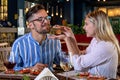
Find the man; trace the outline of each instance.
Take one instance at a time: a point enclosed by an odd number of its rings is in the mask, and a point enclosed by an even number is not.
[[[36,5],[31,8],[30,8],[26,14],[26,19],[28,22],[28,27],[30,28],[31,32],[23,36],[18,38],[14,43],[12,47],[12,52],[9,59],[10,62],[15,62],[16,64],[14,68],[14,70],[21,70],[21,69],[29,67],[35,70],[43,70],[43,68],[48,67],[52,70],[53,70],[52,67],[54,61],[57,64],[59,64],[59,55],[61,52],[61,45],[59,40],[48,39],[48,36],[50,36],[46,34],[50,32],[50,21],[51,17],[49,16],[48,15],[43,6],[44,5]]]

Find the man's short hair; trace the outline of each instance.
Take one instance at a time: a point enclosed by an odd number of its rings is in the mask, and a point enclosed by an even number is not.
[[[29,18],[32,17],[33,14],[38,12],[39,10],[44,9],[45,9],[43,5],[39,4],[38,4],[34,6],[29,9],[26,14],[26,20],[29,21]]]

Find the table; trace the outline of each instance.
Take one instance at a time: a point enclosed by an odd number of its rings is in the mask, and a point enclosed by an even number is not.
[[[16,74],[6,74],[4,72],[0,72],[0,80],[2,79],[2,80],[23,80],[23,78],[24,76],[28,76],[30,78],[30,80],[34,80],[36,78],[36,75],[30,75],[30,74],[19,74],[19,73],[16,73]],[[62,70],[58,70],[53,73],[59,80],[66,80],[66,77],[65,76],[59,75],[61,73]],[[74,80],[74,79],[68,78],[68,80]],[[59,73],[59,74],[58,73]]]
[[[78,78],[77,75],[78,73],[75,71],[73,70],[71,71],[59,73],[57,73],[57,77],[58,76],[64,77],[64,80],[65,80],[67,74],[67,78],[70,80],[80,80],[79,76]],[[60,80],[62,80],[61,78]]]
[[[0,72],[0,79],[13,80],[22,80],[24,76],[28,76],[31,80],[35,80],[34,79],[36,76],[28,74],[5,74],[4,72]]]
[[[0,72],[0,80],[25,80],[23,78],[25,75],[29,77],[31,79],[29,80],[33,80],[37,77],[35,75],[25,74],[4,74],[4,72]],[[66,73],[67,73],[68,77],[67,75],[68,79],[69,80],[79,80],[84,79],[79,76],[77,76],[78,72],[76,72],[73,70],[66,72],[61,72],[59,73],[60,72],[56,73],[57,72],[53,73],[59,80],[66,80]],[[118,79],[97,79],[94,80],[114,80],[120,80],[120,78],[116,78]],[[84,80],[86,80],[85,77]],[[92,80],[94,79],[89,79]],[[27,78],[26,80],[28,80]]]

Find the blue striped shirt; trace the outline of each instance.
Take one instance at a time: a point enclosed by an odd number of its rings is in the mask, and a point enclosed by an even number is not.
[[[49,68],[53,69],[52,68],[52,66],[53,62],[57,64],[61,63],[59,61],[59,56],[61,52],[61,45],[60,40],[55,40],[46,38],[46,40],[42,41],[42,44],[40,44],[33,38],[31,33],[27,33],[29,34],[25,34],[24,36],[20,37],[13,43],[11,53],[9,60],[10,62],[14,62],[16,63],[16,67],[15,65],[14,70],[20,70],[24,68],[33,66],[37,63],[39,63],[48,64]],[[48,35],[47,36],[48,38]]]

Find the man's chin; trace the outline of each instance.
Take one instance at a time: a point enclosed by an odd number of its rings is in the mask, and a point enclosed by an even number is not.
[[[40,32],[40,34],[48,34],[50,32],[48,31],[42,31],[44,32]]]

